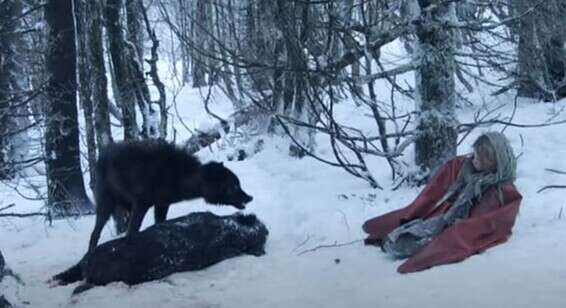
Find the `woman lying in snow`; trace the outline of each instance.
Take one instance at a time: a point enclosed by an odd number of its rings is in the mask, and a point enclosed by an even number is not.
[[[365,244],[379,245],[386,252],[398,259],[409,258],[397,269],[401,273],[420,271],[436,265],[457,262],[506,241],[509,237],[517,215],[522,197],[513,184],[516,168],[516,160],[509,142],[502,133],[490,132],[479,137],[473,144],[474,155],[456,157],[442,166],[414,201],[406,207],[371,219],[364,223],[363,230],[369,234]]]

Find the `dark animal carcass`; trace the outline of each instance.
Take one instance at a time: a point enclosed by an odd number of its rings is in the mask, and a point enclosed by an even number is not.
[[[226,216],[218,216],[209,212],[198,212],[154,225],[134,235],[128,243],[123,237],[101,244],[93,252],[86,254],[79,263],[66,271],[54,276],[54,280],[61,284],[66,284],[85,279],[86,283],[75,290],[76,294],[95,285],[103,285],[115,281],[121,281],[130,285],[162,278],[173,273],[194,270],[199,270],[229,258],[245,254],[259,256],[265,254],[264,247],[268,235],[268,231],[264,224],[252,214],[246,215],[238,213]]]

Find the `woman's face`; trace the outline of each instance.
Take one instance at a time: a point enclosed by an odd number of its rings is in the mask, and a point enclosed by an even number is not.
[[[496,161],[493,159],[491,159],[484,154],[476,148],[474,148],[473,155],[472,163],[475,170],[479,172],[484,171],[495,171],[496,167]]]

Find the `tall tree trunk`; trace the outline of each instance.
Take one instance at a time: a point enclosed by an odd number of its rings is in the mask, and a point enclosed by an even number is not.
[[[15,175],[19,168],[21,162],[25,161],[28,156],[28,141],[26,127],[30,127],[28,106],[24,93],[25,87],[22,55],[17,51],[25,45],[21,36],[18,32],[21,22],[22,4],[21,0],[6,0],[0,6],[0,178],[9,178]]]
[[[345,0],[340,2],[339,7],[339,14],[344,28],[348,29],[351,27],[353,15],[354,7],[354,0]],[[349,31],[345,33],[344,42],[345,47],[350,50],[354,50],[358,49],[358,44],[353,36],[353,32]],[[357,60],[351,66],[351,74],[354,79],[360,76],[360,71],[361,61]],[[361,87],[357,85],[354,85],[354,89],[359,93],[363,93]]]
[[[13,120],[9,115],[11,110],[10,106],[13,98],[12,90],[10,84],[10,77],[11,72],[9,68],[11,62],[14,54],[12,46],[14,37],[15,26],[12,20],[16,15],[14,13],[14,3],[10,1],[6,1],[9,3],[3,3],[0,7],[0,99],[0,179],[10,178],[14,174],[13,165],[9,153],[11,150],[11,133],[14,129],[15,124]]]
[[[87,159],[90,172],[90,189],[94,190],[96,179],[95,165],[96,163],[96,151],[95,132],[93,114],[92,89],[91,82],[92,78],[90,69],[92,66],[90,62],[87,48],[88,42],[88,37],[86,31],[87,19],[91,18],[89,17],[85,0],[73,0],[74,4],[76,32],[78,75],[79,105],[82,106],[85,123],[86,138],[87,146]]]
[[[31,127],[32,123],[30,116],[32,113],[29,102],[26,102],[29,96],[24,93],[29,90],[28,77],[26,70],[29,66],[28,61],[25,54],[21,52],[15,52],[10,68],[11,72],[10,76],[12,91],[19,97],[13,101],[13,108],[15,115],[14,117],[18,132],[12,138],[12,152],[9,154],[18,162],[24,162],[32,156],[30,151],[31,145],[28,130],[22,130],[22,128]],[[25,37],[18,33],[14,33],[14,39],[13,41],[14,51],[19,51],[29,49],[28,42]],[[14,0],[14,16],[20,16],[25,9],[25,3],[21,0]],[[16,28],[23,26],[22,18],[13,18]],[[19,171],[26,166],[22,164],[16,163],[16,171]]]
[[[566,22],[564,18],[566,11],[566,3],[562,0],[550,0],[539,3],[523,0],[517,0],[517,13],[521,15],[519,22],[518,67],[518,80],[519,84],[518,95],[523,97],[542,98],[548,101],[554,101],[566,96],[566,51],[565,47],[566,35]]]
[[[137,100],[134,85],[134,81],[131,75],[127,58],[127,49],[125,45],[124,38],[120,21],[120,11],[122,7],[122,0],[107,0],[105,10],[105,18],[109,44],[109,49],[111,56],[112,68],[114,72],[116,87],[118,91],[114,96],[122,111],[124,131],[124,140],[130,140],[137,139],[139,135],[136,119],[135,107]]]
[[[94,113],[94,123],[96,132],[97,144],[99,150],[112,142],[112,137],[110,125],[109,108],[109,101],[107,89],[108,82],[107,81],[104,57],[104,52],[102,35],[103,23],[102,19],[103,11],[101,1],[87,1],[87,12],[91,13],[88,26],[89,60],[91,64],[91,71]]]
[[[38,52],[31,56],[31,63],[29,63],[26,71],[27,83],[31,91],[42,91],[48,78],[48,74],[45,69],[46,57],[48,46],[48,31],[47,27],[43,27],[38,31],[32,32],[28,37],[27,43],[30,45],[28,49],[36,51]],[[45,95],[39,95],[31,100],[29,105],[35,122],[40,123],[44,122],[44,120],[48,103]],[[37,13],[29,15],[26,22],[29,24],[45,24],[45,16],[44,12],[37,12]],[[40,138],[44,138],[42,134]]]
[[[144,40],[143,29],[142,14],[141,10],[143,9],[140,4],[140,0],[125,0],[126,11],[127,29],[127,37],[128,41],[134,45],[136,53],[135,58],[139,63],[140,67],[143,69]]]
[[[243,54],[247,61],[251,63],[257,62],[264,63],[276,62],[280,59],[275,59],[273,51],[269,49],[274,40],[281,40],[281,38],[271,37],[269,34],[276,25],[273,17],[277,16],[274,7],[277,4],[272,0],[247,0],[245,6],[245,37],[246,39]],[[269,90],[270,88],[269,82],[270,74],[269,70],[262,68],[256,68],[252,67],[247,69],[248,77],[252,87],[252,90],[257,92]]]
[[[179,31],[184,34],[185,33],[191,33],[192,29],[190,27],[191,23],[188,17],[190,13],[190,5],[184,0],[177,0],[176,5],[177,11],[175,15],[177,20]],[[186,44],[181,44],[180,48],[181,50],[181,61],[182,81],[184,85],[190,81],[192,60],[190,47]]]
[[[155,29],[152,28],[145,7],[141,7],[141,12],[147,33],[152,43],[150,51],[151,58],[147,59],[150,69],[147,73],[151,78],[154,85],[157,89],[158,93],[158,99],[155,101],[151,101],[148,87],[144,80],[140,80],[142,88],[146,94],[146,103],[150,106],[154,104],[158,105],[160,109],[160,118],[158,127],[154,124],[151,129],[155,130],[153,137],[164,139],[167,137],[167,130],[168,112],[166,104],[166,93],[165,86],[159,78],[157,64],[159,58],[157,50],[158,50],[160,43],[155,32]],[[148,107],[149,111],[152,112],[151,107]]]
[[[214,36],[216,35],[214,30],[215,24],[215,18],[214,9],[212,3],[214,1],[208,1],[208,2],[205,8],[205,16],[206,16],[204,25],[207,30],[205,50],[213,57],[206,57],[206,64],[208,75],[207,85],[212,85],[217,83],[220,75],[222,74],[222,70],[219,62],[217,58],[218,56],[218,52],[215,40],[208,36]],[[215,37],[217,39],[221,39],[220,35]]]
[[[72,0],[49,0],[45,7],[45,16],[49,30],[49,45],[47,57],[47,70],[50,75],[46,93],[48,100],[48,105],[46,109],[45,160],[47,169],[48,203],[53,213],[57,216],[61,216],[91,212],[93,208],[86,195],[80,161],[78,114],[76,99],[76,64],[75,31]]]
[[[442,26],[442,22],[449,21],[453,9],[453,3],[440,0],[419,0],[420,10],[420,18],[416,25],[420,60],[416,74],[417,100],[417,109],[418,115],[415,146],[415,156],[416,164],[424,171],[434,171],[449,158],[455,156],[457,141],[457,122],[455,114],[455,85],[454,74],[455,68],[453,30]]]
[[[235,105],[235,110],[239,109],[239,101],[236,97],[235,92],[233,86],[233,82],[231,78],[232,74],[232,71],[228,63],[230,60],[225,50],[222,46],[218,46],[218,55],[221,60],[221,64],[220,75],[224,84],[224,87],[226,90],[227,95]],[[228,33],[227,26],[223,25],[225,19],[227,23],[231,22],[228,17],[225,10],[224,6],[215,3],[214,9],[215,15],[215,22],[213,26],[216,30],[216,34],[219,39],[224,42],[229,42],[228,37],[229,37]],[[231,9],[229,2],[228,4],[228,9]]]
[[[527,0],[517,0],[517,13],[522,15],[519,22],[518,63],[518,76],[519,82],[518,95],[522,97],[537,98],[541,98],[542,94],[540,88],[544,83],[542,74],[543,70],[543,65],[540,54],[541,52],[540,39],[537,35],[537,20],[535,11],[525,14],[530,9],[534,6],[534,2]]]
[[[203,28],[206,26],[208,17],[206,13],[208,4],[206,0],[196,0],[195,16],[192,20],[192,28],[191,26],[194,44],[203,50],[207,50],[206,46],[207,42],[206,38],[207,36]],[[200,50],[192,50],[192,67],[193,87],[199,87],[206,86],[206,59]]]
[[[277,26],[283,37],[286,55],[286,66],[287,70],[284,74],[283,99],[283,108],[277,108],[277,110],[281,110],[290,117],[309,124],[313,124],[313,119],[310,114],[313,110],[309,107],[307,94],[309,79],[307,75],[308,68],[306,55],[304,51],[307,40],[308,13],[309,7],[309,3],[294,3],[283,0],[277,0],[277,16],[276,20]],[[302,143],[301,146],[310,151],[314,148],[314,132],[310,129],[294,125],[295,139]],[[292,156],[301,157],[305,155],[300,147],[294,144],[290,148],[290,153]]]

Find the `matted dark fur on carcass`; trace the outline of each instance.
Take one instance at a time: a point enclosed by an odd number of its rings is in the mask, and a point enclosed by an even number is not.
[[[194,270],[199,270],[224,260],[245,254],[260,256],[266,253],[264,249],[268,234],[266,226],[252,214],[245,215],[238,213],[232,215],[220,216],[207,212],[194,213],[154,225],[134,235],[128,243],[123,237],[102,244],[93,251],[85,255],[78,264],[52,278],[59,284],[67,284],[84,279],[84,284],[76,288],[74,293],[79,293],[97,285],[104,285],[111,282],[120,281],[130,285],[162,278],[173,273]]]

